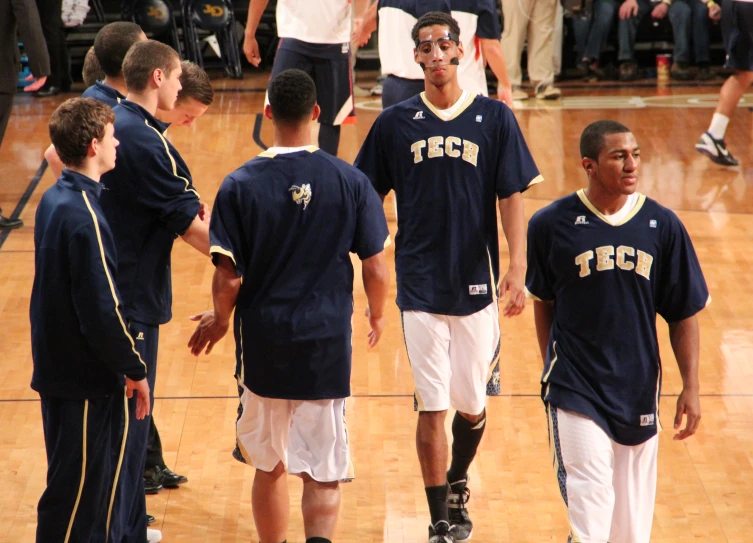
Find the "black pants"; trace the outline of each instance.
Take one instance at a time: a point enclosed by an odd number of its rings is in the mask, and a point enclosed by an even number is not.
[[[147,442],[147,451],[145,469],[148,470],[157,466],[162,467],[165,465],[163,455],[161,440],[158,431],[154,422],[154,418],[150,417],[150,423]]]
[[[117,461],[122,451],[124,417],[126,400],[124,392],[107,397],[84,400],[70,400],[41,396],[41,406],[48,466],[47,477],[47,486],[39,501],[36,543],[63,542],[69,532],[68,542],[86,543],[97,541],[94,535],[95,526],[105,526],[116,478]]]
[[[36,0],[43,32],[47,45],[50,61],[51,73],[46,82],[45,87],[60,87],[64,85],[69,86],[71,81],[68,53],[66,45],[66,35],[62,20],[62,0]]]
[[[8,124],[12,109],[14,94],[0,93],[0,147],[1,147],[5,132]]]

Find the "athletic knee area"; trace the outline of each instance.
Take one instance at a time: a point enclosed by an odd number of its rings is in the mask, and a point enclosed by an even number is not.
[[[462,424],[462,421],[459,421],[458,418],[462,419],[473,425],[477,424],[486,419],[486,412],[484,408],[478,415],[473,415],[459,411],[456,412],[456,416],[453,422],[453,427],[457,421],[458,424]]]
[[[281,460],[271,471],[267,471],[257,468],[256,471],[256,477],[271,479],[277,479],[285,475],[286,471],[284,465]]]
[[[743,70],[734,72],[733,77],[738,80],[739,83],[743,86],[750,86],[753,82],[753,71],[741,71]]]
[[[304,485],[313,485],[312,488],[320,489],[325,490],[335,490],[339,488],[340,482],[338,481],[318,481],[314,479],[307,473],[301,473],[300,476],[303,481]]]

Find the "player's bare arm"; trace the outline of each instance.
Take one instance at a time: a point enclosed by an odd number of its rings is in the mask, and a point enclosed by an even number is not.
[[[351,41],[360,47],[364,46],[369,40],[372,34],[377,28],[378,0],[374,0],[368,7],[362,17],[360,17],[360,24],[356,18],[357,23],[354,27]],[[356,10],[356,17],[359,17],[360,12]]]
[[[213,278],[212,289],[214,309],[189,318],[193,321],[200,321],[189,341],[188,346],[194,356],[198,356],[206,346],[206,354],[210,354],[215,344],[225,336],[229,328],[230,320],[237,299],[241,284],[241,278],[237,275],[235,267],[231,259],[223,255],[216,255],[218,259]]]
[[[367,313],[371,329],[368,335],[369,343],[369,347],[374,347],[378,342],[384,329],[383,316],[384,307],[389,286],[389,271],[383,251],[375,255],[362,261],[362,278],[368,301]]]
[[[554,317],[554,306],[553,302],[549,301],[534,300],[533,304],[535,325],[537,338],[542,360],[546,364],[546,357],[549,339]]]
[[[250,0],[248,12],[247,22],[244,39],[243,50],[249,62],[257,68],[261,62],[261,59],[258,45],[255,34],[262,16],[268,4],[268,0]]]
[[[210,246],[209,233],[209,218],[207,214],[204,214],[202,219],[201,206],[200,211],[194,219],[186,232],[181,237],[184,241],[206,256],[210,256],[209,250]]]
[[[499,201],[499,209],[503,228],[509,249],[510,257],[509,267],[500,284],[500,300],[507,298],[507,302],[502,313],[506,317],[513,317],[518,315],[523,311],[525,304],[525,294],[524,287],[526,267],[525,242],[525,223],[523,198],[521,193],[515,193],[510,196]]]
[[[701,419],[701,411],[699,393],[699,382],[698,371],[700,336],[697,318],[695,315],[686,319],[669,324],[670,341],[679,367],[683,383],[683,389],[677,401],[677,407],[674,422],[674,429],[679,430],[681,426],[683,415],[687,415],[686,427],[674,436],[674,440],[682,440],[696,433]]]
[[[50,145],[44,153],[44,157],[47,161],[48,165],[56,178],[59,178],[62,173],[64,166],[55,149],[54,145],[50,144]]]
[[[511,84],[508,77],[506,65],[500,41],[499,40],[483,38],[479,40],[482,55],[497,78],[499,83],[497,91],[498,99],[510,107],[513,105]]]

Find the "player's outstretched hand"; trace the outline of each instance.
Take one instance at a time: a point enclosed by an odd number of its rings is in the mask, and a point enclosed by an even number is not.
[[[686,426],[679,433],[674,436],[673,440],[682,440],[695,434],[699,426],[701,418],[701,411],[699,394],[697,389],[683,389],[677,401],[677,406],[676,415],[674,421],[674,429],[679,430],[682,423],[683,415],[687,415]]]
[[[507,299],[507,303],[504,308],[503,313],[504,317],[513,317],[518,315],[524,310],[526,298],[524,288],[525,268],[519,268],[510,268],[502,280],[500,286],[500,292],[501,300]]]
[[[205,354],[210,354],[215,344],[225,336],[229,328],[229,321],[224,322],[216,319],[214,311],[207,311],[202,314],[191,316],[190,320],[199,322],[198,326],[188,342],[188,346],[194,356],[199,356],[206,345]]]
[[[126,395],[128,398],[132,398],[135,391],[137,400],[136,411],[136,417],[138,420],[142,420],[150,414],[150,389],[146,378],[138,381],[134,381],[126,377]]]
[[[35,92],[39,90],[46,82],[48,76],[43,76],[45,77],[38,78],[35,82],[28,85],[24,88],[24,92]],[[33,74],[31,74],[25,78],[24,81],[33,81],[35,78]]]
[[[244,39],[243,50],[246,57],[249,62],[255,67],[259,67],[261,60],[258,43],[255,36],[246,35]]]
[[[368,334],[369,348],[373,348],[379,341],[384,328],[383,316],[376,317],[372,315],[369,307],[367,306],[365,311],[365,315],[369,320],[370,328],[371,328]]]

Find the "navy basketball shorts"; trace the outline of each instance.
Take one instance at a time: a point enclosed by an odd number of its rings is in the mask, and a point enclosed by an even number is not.
[[[723,38],[727,55],[725,67],[729,69],[744,71],[753,71],[753,2],[734,0],[722,1],[722,14],[721,21]]]
[[[467,316],[453,316],[434,314],[418,311],[402,311],[403,332],[409,361],[414,380],[416,405],[419,411],[443,411],[451,407],[463,413],[477,415],[484,411],[488,384],[492,378],[494,369],[498,361],[500,341],[499,312],[498,305],[495,300],[482,310]]]
[[[638,445],[626,446],[615,442],[590,418],[546,404],[550,450],[559,488],[567,508],[572,543],[591,542],[628,543],[649,543],[654,511],[657,480],[658,434]]]
[[[337,125],[355,123],[355,111],[352,84],[349,44],[325,46],[321,55],[313,55],[310,50],[316,50],[316,44],[309,44],[288,38],[282,38],[276,54],[270,80],[285,69],[299,69],[310,75],[314,81],[317,93],[317,103],[322,111],[318,120],[320,124]],[[265,105],[269,103],[267,95]]]
[[[423,79],[418,80],[402,78],[392,75],[388,75],[383,82],[382,99],[382,108],[384,109],[413,97],[419,94],[425,90],[425,83]]]

